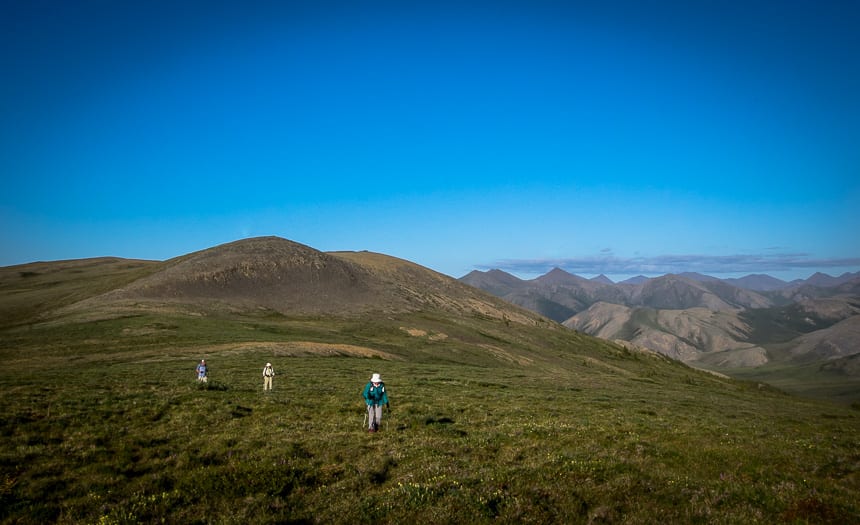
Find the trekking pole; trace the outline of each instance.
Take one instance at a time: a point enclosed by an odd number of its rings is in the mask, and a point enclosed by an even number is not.
[[[364,412],[364,414],[362,428],[362,429],[367,428],[367,423],[368,413],[366,409]]]

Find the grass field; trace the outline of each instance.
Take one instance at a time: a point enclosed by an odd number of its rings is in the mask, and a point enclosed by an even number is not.
[[[779,389],[799,396],[827,400],[860,408],[860,385],[856,376],[846,374],[839,369],[830,370],[819,362],[805,365],[784,365],[779,363],[769,364],[756,368],[730,370],[732,376],[743,380],[760,381]]]
[[[428,315],[378,320],[290,319],[263,315],[222,320],[187,316],[141,316],[82,323],[13,327],[0,332],[0,522],[14,523],[608,523],[860,523],[860,412],[849,407],[795,398],[766,387],[722,378],[652,355],[631,352],[565,330],[509,329],[501,320],[445,320]],[[373,371],[383,374],[393,407],[378,435],[364,432],[361,389]],[[315,342],[381,351],[391,359],[356,357],[361,353],[314,354]],[[194,367],[202,356],[212,367],[210,384],[196,385]],[[274,392],[262,392],[261,369],[270,360],[276,369]]]

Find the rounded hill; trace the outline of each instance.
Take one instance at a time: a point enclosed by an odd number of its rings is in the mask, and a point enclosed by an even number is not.
[[[342,313],[375,308],[381,305],[394,309],[405,308],[407,303],[387,292],[379,279],[359,265],[298,243],[277,237],[262,237],[235,241],[166,261],[162,270],[109,294],[104,299],[129,299],[147,301],[162,301],[198,304],[216,302],[235,308],[262,307],[284,313]]]
[[[416,264],[389,256],[370,252],[324,252],[278,237],[259,237],[232,242],[165,261],[160,269],[123,287],[79,303],[76,307],[152,305],[192,305],[195,309],[221,308],[244,310],[263,308],[291,315],[350,315],[368,312],[403,312],[423,310],[443,310],[451,312],[476,312],[483,315],[533,324],[539,316],[509,304],[489,294]]]

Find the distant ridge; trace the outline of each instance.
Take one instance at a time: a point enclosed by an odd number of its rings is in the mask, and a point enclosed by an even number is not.
[[[638,275],[615,283],[604,274],[588,279],[570,273],[558,267],[530,281],[545,284],[568,284],[577,280],[588,281],[610,285],[638,285],[650,280],[659,279],[668,275],[674,275],[694,281],[706,283],[721,282],[740,288],[755,291],[774,291],[795,288],[803,286],[828,287],[835,287],[860,277],[860,271],[852,273],[846,272],[837,277],[818,272],[805,279],[797,279],[787,282],[766,274],[752,274],[737,278],[727,278],[723,279],[696,272],[685,272],[654,277],[648,277],[644,275]],[[485,276],[493,276],[493,281],[500,281],[499,276],[504,276],[504,279],[520,284],[530,282],[498,269],[493,269],[486,271],[474,270],[459,280],[478,282]]]
[[[724,279],[725,281],[735,286],[749,290],[760,291],[770,291],[782,289],[787,287],[789,283],[771,276],[762,274],[754,274],[739,278]]]
[[[838,277],[834,277],[820,272],[817,272],[805,280],[803,284],[821,287],[828,287],[837,286],[852,278],[856,274],[844,274]]]
[[[677,275],[691,280],[702,282],[711,282],[720,280],[714,277],[695,272],[684,272]]]
[[[534,282],[543,285],[564,285],[575,284],[588,280],[579,276],[578,276],[565,271],[560,268],[556,267],[549,272],[535,279]]]
[[[731,305],[709,290],[702,281],[692,279],[686,276],[669,274],[662,277],[648,280],[641,285],[638,294],[632,296],[632,306],[645,306],[660,309],[682,309],[702,307],[717,311],[731,309]]]
[[[497,296],[502,297],[526,285],[525,281],[503,271],[499,270],[492,270],[485,272],[475,270],[460,279],[463,282]]]
[[[860,318],[860,272],[833,277],[818,273],[803,281],[788,283],[766,275],[750,275],[735,279],[721,279],[693,272],[650,278],[640,276],[615,284],[601,278],[583,279],[557,267],[547,274],[528,281],[518,281],[516,287],[499,285],[503,278],[508,281],[516,278],[502,272],[473,272],[462,279],[468,284],[499,292],[500,297],[546,316],[570,328],[610,340],[622,340],[698,366],[727,370],[734,367],[755,367],[771,362],[788,362],[790,367],[802,355],[814,360],[838,359],[860,352],[856,320]]]

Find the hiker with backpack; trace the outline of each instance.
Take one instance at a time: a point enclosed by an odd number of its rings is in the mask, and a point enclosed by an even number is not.
[[[266,363],[262,373],[263,377],[263,386],[264,392],[267,390],[272,391],[272,379],[275,374],[271,363]]]
[[[198,383],[208,383],[208,367],[204,359],[202,359],[196,368],[197,373],[197,377]]]
[[[364,388],[362,395],[365,400],[367,407],[368,432],[378,432],[382,416],[382,406],[385,405],[386,409],[390,410],[389,402],[384,383],[383,383],[379,373],[373,373],[371,378]]]

